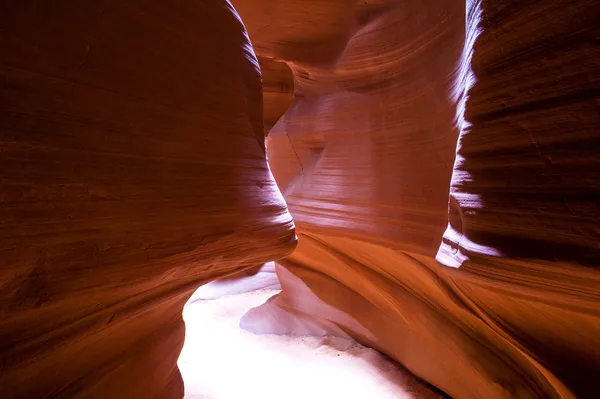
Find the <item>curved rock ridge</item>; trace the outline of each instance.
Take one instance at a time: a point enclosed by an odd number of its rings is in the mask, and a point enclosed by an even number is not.
[[[2,398],[182,398],[183,384],[176,363],[185,336],[181,310],[196,288],[206,282],[286,255],[295,247],[294,224],[268,167],[265,156],[260,70],[240,17],[226,0],[161,2],[151,0],[38,2],[26,0],[0,3],[0,323],[0,390]]]
[[[459,252],[468,252],[514,258],[534,258],[555,261],[568,261],[594,267],[600,265],[599,222],[600,169],[597,101],[600,85],[600,50],[591,44],[599,29],[600,7],[591,1],[581,1],[566,7],[559,1],[550,1],[543,5],[508,5],[501,1],[486,2],[483,32],[475,44],[472,66],[475,83],[471,89],[466,114],[468,123],[460,137],[453,177],[450,200],[450,228],[445,235],[445,243]],[[539,29],[540,24],[545,24],[548,29]],[[452,229],[454,221],[461,226]],[[501,49],[496,44],[499,40],[503,43]]]
[[[260,67],[262,76],[263,90],[263,106],[265,134],[266,135],[290,106],[293,96],[293,75],[291,70],[286,63],[272,59],[273,58],[258,57]]]
[[[269,164],[296,221],[299,239],[298,248],[276,267],[283,292],[245,315],[240,324],[251,332],[350,336],[391,356],[419,376],[455,398],[596,398],[595,376],[600,375],[600,302],[598,186],[600,156],[598,111],[600,60],[596,43],[600,9],[595,1],[564,2],[557,0],[538,2],[492,0],[464,3],[449,1],[291,1],[235,0],[235,4],[245,22],[257,54],[287,62],[294,73],[294,98],[290,108],[268,134]]]
[[[260,290],[282,290],[276,273],[274,262],[269,262],[260,266],[242,270],[241,272],[209,282],[198,288],[189,300],[188,303],[204,300],[212,300],[227,296],[235,295]]]

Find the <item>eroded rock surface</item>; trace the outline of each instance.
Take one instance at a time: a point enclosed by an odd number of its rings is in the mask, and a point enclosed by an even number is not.
[[[598,395],[593,376],[600,376],[600,302],[598,181],[600,174],[598,99],[600,84],[600,58],[596,44],[600,9],[595,1],[518,2],[495,0],[462,3],[451,1],[285,1],[235,0],[235,4],[246,24],[258,54],[288,62],[295,76],[294,101],[268,135],[269,163],[298,226],[299,244],[294,253],[279,264],[277,271],[284,292],[244,316],[241,325],[253,332],[348,335],[391,356],[419,376],[456,398],[590,398]]]
[[[182,398],[183,386],[176,363],[184,338],[183,305],[198,286],[213,279],[284,256],[296,243],[291,218],[265,161],[260,72],[241,21],[227,2],[218,0],[162,2],[149,0],[36,2],[36,1],[0,2],[0,324],[0,397],[5,398]]]
[[[239,20],[226,2],[217,0],[162,2],[143,0],[47,3],[26,1],[0,3],[0,262],[0,386],[3,397],[181,398],[182,382],[175,364],[183,341],[181,308],[198,285],[289,254],[295,242],[292,222],[264,159],[264,119],[267,129],[289,105],[289,109],[270,131],[268,149],[271,167],[298,223],[299,247],[276,268],[284,292],[246,315],[241,324],[250,331],[349,336],[390,356],[427,381],[455,398],[593,398],[600,369],[599,176],[598,95],[600,86],[597,1],[486,1],[482,2],[367,0],[235,0],[260,58],[255,57]],[[279,63],[286,62],[294,76],[294,98],[289,101],[289,71]],[[262,103],[258,61],[265,70]]]
[[[263,102],[265,134],[269,132],[282,115],[286,112],[290,105],[293,98],[293,75],[288,65],[284,62],[275,60],[271,58],[259,57],[258,58],[262,76],[263,90]]]
[[[274,262],[268,262],[260,266],[246,269],[232,275],[217,279],[201,286],[192,296],[189,300],[189,303],[202,300],[209,300],[216,299],[221,297],[250,292],[261,289],[276,290],[280,290],[281,288],[276,272]]]

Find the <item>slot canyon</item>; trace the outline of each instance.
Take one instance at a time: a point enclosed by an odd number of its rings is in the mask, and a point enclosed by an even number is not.
[[[540,398],[600,398],[600,3],[595,0],[120,0],[73,1],[0,0],[0,399],[74,398],[183,399],[184,382],[177,364],[187,334],[182,312],[190,298],[209,299],[274,287],[281,291],[239,316],[239,329],[252,335],[346,339],[384,356],[444,397],[472,399]],[[234,385],[239,377],[232,373],[222,379]]]

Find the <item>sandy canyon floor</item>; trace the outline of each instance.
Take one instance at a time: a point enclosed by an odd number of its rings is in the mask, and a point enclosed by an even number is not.
[[[241,317],[248,310],[263,303],[279,291],[271,290],[261,290],[248,293],[229,296],[214,300],[198,300],[187,305],[183,314],[186,325],[186,335],[185,344],[178,362],[185,383],[186,399],[278,399],[365,398],[374,399],[443,398],[409,373],[374,350],[362,346],[351,340],[333,337],[300,337],[250,334],[238,326]]]

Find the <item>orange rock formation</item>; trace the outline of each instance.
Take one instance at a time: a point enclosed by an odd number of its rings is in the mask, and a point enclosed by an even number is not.
[[[268,135],[268,157],[298,227],[299,246],[277,269],[283,293],[245,316],[241,325],[255,332],[349,335],[393,357],[421,377],[456,398],[547,398],[596,397],[595,376],[600,375],[600,301],[598,188],[600,184],[599,125],[596,100],[600,86],[600,56],[592,43],[598,31],[599,7],[594,1],[509,2],[499,0],[464,4],[452,1],[369,1],[271,2],[256,0],[235,0],[258,54],[288,62],[295,76],[294,103]]]
[[[179,398],[184,393],[176,362],[185,334],[180,310],[198,285],[289,255],[296,242],[290,215],[265,161],[264,132],[268,130],[267,150],[270,166],[298,228],[298,248],[276,266],[283,293],[245,315],[241,326],[255,332],[348,335],[400,362],[417,375],[455,398],[596,398],[596,377],[600,375],[600,191],[600,126],[597,100],[600,96],[599,7],[595,0],[564,1],[452,0],[232,0],[247,27],[254,50],[236,13],[226,0],[160,2],[153,0],[35,2],[0,2],[0,393],[6,398]]]
[[[164,2],[145,0],[74,2],[25,1],[0,3],[0,305],[0,398],[182,398],[184,388],[176,363],[184,339],[183,305],[198,286],[215,278],[286,255],[296,243],[292,221],[266,163],[259,67],[240,20],[226,2],[218,0]]]

